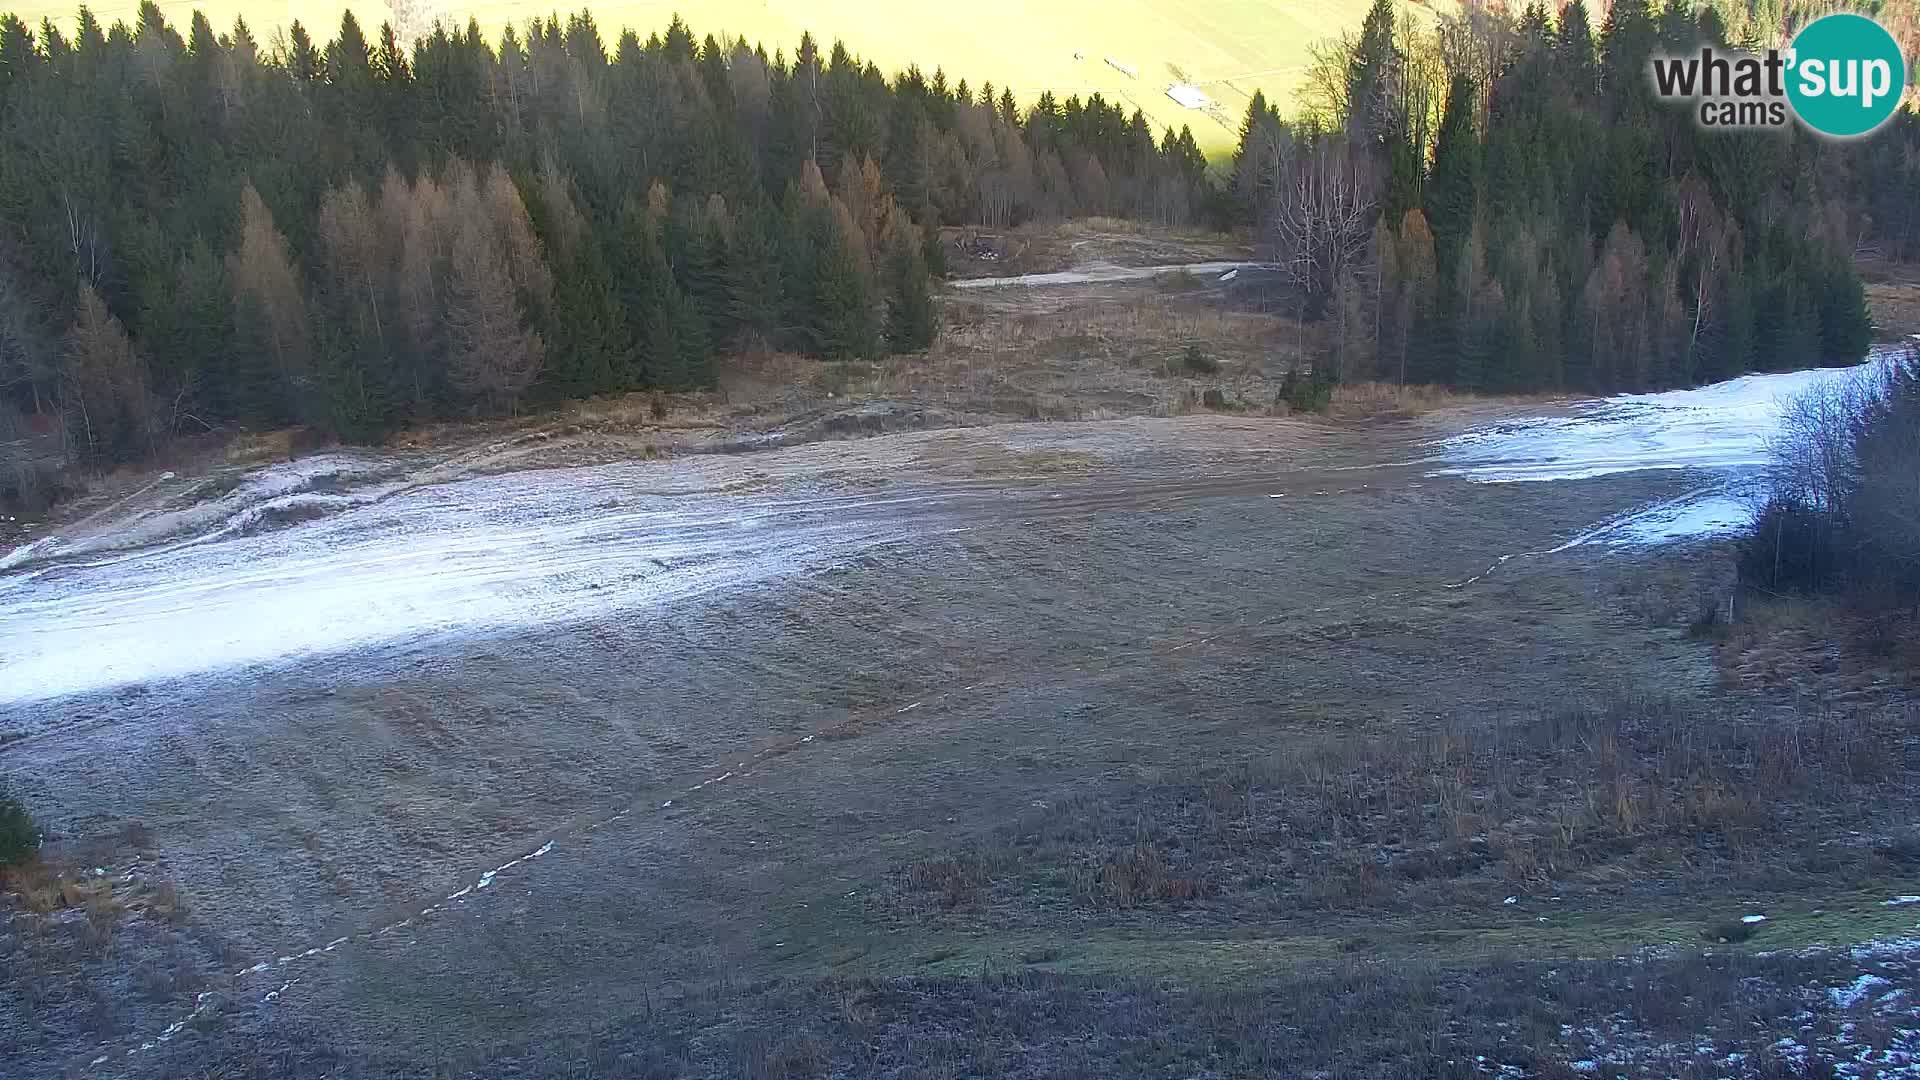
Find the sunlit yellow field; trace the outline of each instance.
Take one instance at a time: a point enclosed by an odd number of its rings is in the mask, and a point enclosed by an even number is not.
[[[1313,43],[1359,26],[1367,0],[1049,0],[1045,3],[993,0],[888,3],[866,0],[608,0],[591,7],[609,45],[622,27],[631,26],[645,36],[679,12],[698,34],[730,34],[791,51],[805,29],[828,45],[836,38],[889,73],[915,62],[928,72],[942,66],[952,82],[964,77],[976,89],[987,80],[1027,101],[1044,89],[1084,95],[1095,91],[1142,108],[1157,128],[1188,124],[1209,154],[1229,149],[1248,100],[1257,87],[1283,103],[1302,75]],[[261,41],[272,41],[273,30],[299,19],[318,38],[330,37],[343,7],[339,0],[159,0],[169,19],[184,27],[195,6],[205,11],[219,31],[243,13]],[[489,35],[553,9],[539,0],[425,0],[433,14],[458,22],[476,16]],[[13,8],[35,26],[45,14],[70,25],[76,0],[25,0]],[[99,0],[92,7],[103,22],[133,18],[139,0]],[[1213,103],[1192,109],[1167,97],[1168,88],[1179,81],[1197,86]],[[362,1],[354,12],[370,31],[393,16],[387,5]]]

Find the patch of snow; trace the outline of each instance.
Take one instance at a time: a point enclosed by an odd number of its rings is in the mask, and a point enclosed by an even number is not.
[[[26,563],[30,559],[53,548],[58,542],[58,537],[50,536],[15,547],[4,556],[0,556],[0,572]]]
[[[1746,376],[1698,388],[1647,394],[1625,394],[1577,405],[1572,415],[1528,418],[1468,432],[1441,442],[1442,475],[1460,475],[1483,482],[1515,482],[1582,479],[1645,469],[1732,469],[1765,464],[1767,439],[1777,431],[1785,402],[1827,379],[1859,379],[1876,369],[1871,363],[1853,367]]]
[[[785,575],[845,557],[902,536],[905,526],[876,528],[870,510],[896,497],[871,495],[744,502],[655,491],[657,473],[633,463],[480,478],[400,490],[376,501],[319,492],[259,495],[316,480],[310,462],[241,485],[256,500],[212,521],[213,530],[187,540],[89,560],[64,560],[0,578],[0,706],[258,665],[291,664],[329,653],[446,633],[544,626],[663,604]],[[273,514],[286,514],[285,528],[261,528]],[[43,709],[48,727],[62,718]],[[626,496],[609,510],[609,494]]]
[[[1883,988],[1891,987],[1891,983],[1884,978],[1871,974],[1862,974],[1846,988],[1832,988],[1827,991],[1829,999],[1838,1008],[1851,1008]]]
[[[1701,495],[1681,503],[1662,506],[1658,511],[1622,524],[1620,528],[1607,537],[1606,543],[1615,546],[1658,544],[1680,539],[1736,534],[1752,523],[1753,513],[1749,498],[1725,493]]]
[[[1213,104],[1212,99],[1198,87],[1185,83],[1174,83],[1166,91],[1167,96],[1185,108],[1199,110],[1203,110]]]
[[[116,552],[164,542],[186,545],[202,543],[373,502],[400,488],[398,483],[368,486],[386,467],[377,458],[339,451],[270,465],[246,473],[233,488],[216,498],[203,499],[196,497],[211,481],[205,478],[158,500],[157,504],[120,517],[112,515],[120,506],[178,477],[167,471],[140,490],[56,534],[16,550],[0,561],[0,570],[12,569],[40,559]],[[327,490],[362,485],[349,495]]]
[[[1497,483],[1575,480],[1643,470],[1699,470],[1723,474],[1721,482],[1601,524],[1555,551],[1587,543],[1645,545],[1738,532],[1751,523],[1752,509],[1762,495],[1756,474],[1767,459],[1767,443],[1778,432],[1785,405],[1792,398],[1830,380],[1861,380],[1873,377],[1893,353],[1879,350],[1868,363],[1852,367],[1747,376],[1699,388],[1648,394],[1627,394],[1576,404],[1568,415],[1526,418],[1476,429],[1440,442],[1435,475],[1460,476],[1476,482]]]
[[[1135,281],[1183,272],[1199,275],[1218,274],[1261,264],[1242,262],[1211,261],[1194,263],[1133,267],[1099,264],[1072,270],[1004,277],[971,278],[950,282],[953,288],[970,290],[975,289],[1009,287],[1043,287]]]

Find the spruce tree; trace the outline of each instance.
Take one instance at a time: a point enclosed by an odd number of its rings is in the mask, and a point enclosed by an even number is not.
[[[1393,0],[1373,0],[1354,48],[1346,75],[1346,104],[1349,129],[1358,140],[1371,144],[1378,141],[1382,133],[1377,130],[1382,99],[1397,58],[1393,40],[1395,16]]]
[[[894,352],[920,351],[931,345],[935,337],[937,316],[929,288],[929,277],[921,251],[921,244],[917,230],[907,227],[895,230],[886,259],[887,296],[886,336],[888,348]]]
[[[733,230],[727,266],[728,321],[746,338],[777,345],[783,338],[786,295],[782,271],[783,262],[780,239],[786,234],[786,225],[779,215],[763,207]]]
[[[1432,172],[1425,187],[1425,216],[1431,226],[1441,265],[1451,267],[1472,227],[1478,191],[1480,145],[1474,129],[1474,114],[1478,105],[1472,81],[1465,74],[1456,74],[1451,81],[1444,115],[1437,139]]]

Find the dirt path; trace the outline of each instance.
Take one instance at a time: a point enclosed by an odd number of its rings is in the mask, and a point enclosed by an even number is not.
[[[952,288],[966,290],[1012,287],[1036,288],[1138,281],[1183,273],[1196,276],[1222,278],[1239,270],[1265,268],[1266,264],[1244,261],[1206,261],[1148,266],[1126,266],[1094,264],[1071,270],[1000,277],[983,277],[956,280],[950,283]]]

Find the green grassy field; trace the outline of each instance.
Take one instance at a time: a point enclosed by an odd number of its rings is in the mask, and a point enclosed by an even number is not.
[[[1098,93],[1142,108],[1157,128],[1187,124],[1210,155],[1229,149],[1248,100],[1256,88],[1283,102],[1299,81],[1314,43],[1359,26],[1367,0],[1064,0],[1036,6],[1013,0],[896,4],[860,0],[610,0],[591,6],[608,42],[626,25],[645,34],[663,28],[678,10],[700,35],[729,33],[791,51],[804,30],[829,43],[836,38],[889,73],[915,63],[930,73],[937,66],[976,89],[987,79],[1028,101],[1046,88],[1063,95]],[[243,13],[262,41],[271,40],[272,30],[298,19],[318,36],[329,36],[343,6],[336,0],[160,0],[167,17],[183,26],[198,6],[220,30]],[[489,34],[557,7],[532,0],[426,0],[431,12],[457,22],[474,15]],[[25,0],[14,9],[34,26],[45,14],[70,23],[76,0]],[[1186,108],[1167,97],[1168,86],[1182,80],[1198,86],[1217,104],[1211,109]],[[93,7],[103,22],[133,18],[139,0],[106,0]],[[362,4],[354,10],[369,29],[392,17],[386,4]]]

